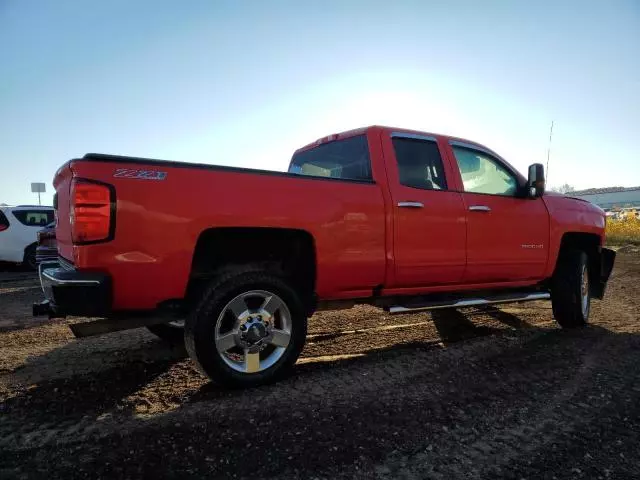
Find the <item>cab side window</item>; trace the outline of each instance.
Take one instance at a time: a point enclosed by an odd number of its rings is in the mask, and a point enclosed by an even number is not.
[[[516,196],[518,189],[518,181],[515,175],[504,167],[499,161],[487,153],[477,150],[469,148],[457,146],[452,146],[453,150],[461,175],[465,192],[511,196]]]
[[[447,186],[442,159],[436,141],[399,137],[392,138],[398,168],[400,184],[408,187],[429,190],[446,190]]]

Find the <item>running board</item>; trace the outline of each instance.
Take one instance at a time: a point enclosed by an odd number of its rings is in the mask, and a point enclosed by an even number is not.
[[[446,301],[436,301],[403,305],[399,305],[389,306],[388,312],[392,314],[449,308],[460,308],[481,305],[505,303],[550,299],[550,294],[546,292],[519,292],[510,294],[497,295],[485,298],[463,298],[453,299]]]

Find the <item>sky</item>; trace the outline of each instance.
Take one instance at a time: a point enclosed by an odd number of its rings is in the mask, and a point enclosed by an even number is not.
[[[47,182],[42,204],[51,204],[53,174],[65,160],[94,152],[267,169],[285,170],[295,149],[328,134],[367,125],[380,124],[464,137],[492,148],[525,174],[529,163],[546,163],[550,123],[554,125],[547,185],[569,184],[577,188],[640,185],[640,3],[636,0],[584,1],[368,1],[345,0],[331,1],[117,0],[107,2],[74,0],[0,0],[0,203],[19,204],[38,202],[29,182]]]

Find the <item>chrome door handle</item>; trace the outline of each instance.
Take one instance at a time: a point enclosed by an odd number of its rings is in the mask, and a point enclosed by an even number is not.
[[[486,212],[490,212],[491,210],[491,208],[487,206],[483,205],[473,205],[468,207],[469,211],[475,211]]]
[[[408,201],[404,201],[402,202],[398,202],[397,205],[398,207],[411,208],[423,208],[424,204],[421,202]]]

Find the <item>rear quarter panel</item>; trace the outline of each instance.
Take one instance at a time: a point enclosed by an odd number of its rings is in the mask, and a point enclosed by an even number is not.
[[[65,256],[72,252],[72,259],[78,268],[105,271],[114,276],[114,309],[153,309],[160,301],[184,297],[197,238],[204,230],[214,227],[274,227],[295,228],[309,232],[315,240],[317,263],[316,291],[321,298],[342,298],[357,295],[360,291],[368,293],[384,279],[385,240],[384,233],[384,200],[379,185],[280,175],[270,175],[211,169],[177,167],[173,164],[151,166],[147,165],[86,161],[73,161],[72,169],[75,176],[99,180],[115,186],[117,206],[115,239],[106,243],[76,247],[70,245],[70,237],[64,228],[59,229],[63,237],[59,252]],[[166,180],[149,180],[113,177],[117,168],[145,169],[166,172]],[[68,201],[61,202],[60,215],[68,215]],[[63,176],[60,186],[64,191],[69,191]]]

